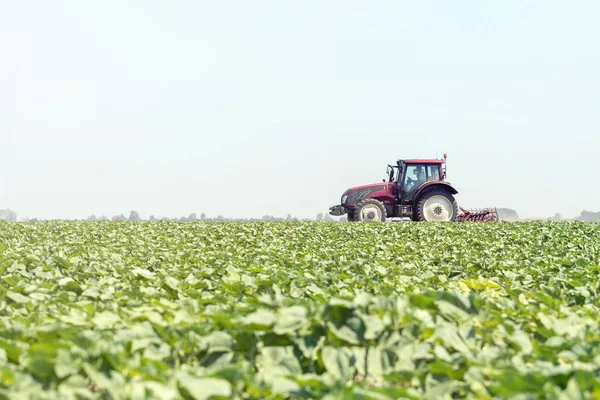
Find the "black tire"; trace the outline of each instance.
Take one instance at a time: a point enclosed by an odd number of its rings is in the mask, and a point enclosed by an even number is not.
[[[416,209],[416,221],[445,221],[454,222],[458,214],[458,205],[454,197],[447,190],[440,188],[434,188],[425,191],[417,200]],[[447,205],[439,204],[432,213],[428,212],[425,208],[428,200],[432,199],[432,198],[439,195],[438,199],[445,198],[447,201]],[[431,214],[435,214],[439,211],[441,216],[445,210],[449,214],[451,211],[451,216],[447,219],[429,219],[432,218],[436,218]]]
[[[356,216],[356,212],[353,210],[354,211],[349,211],[347,214],[347,218],[348,222],[356,222],[358,221]]]
[[[378,200],[374,199],[365,199],[358,204],[354,212],[356,220],[362,222],[371,222],[378,221],[385,222],[387,217],[387,213],[384,204]],[[372,210],[369,213],[368,210]]]

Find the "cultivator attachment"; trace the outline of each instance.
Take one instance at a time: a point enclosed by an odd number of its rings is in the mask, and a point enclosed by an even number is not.
[[[496,222],[500,221],[498,214],[497,209],[477,209],[467,210],[461,207],[459,209],[463,212],[457,216],[456,221],[459,222],[463,222],[467,221],[474,222]]]

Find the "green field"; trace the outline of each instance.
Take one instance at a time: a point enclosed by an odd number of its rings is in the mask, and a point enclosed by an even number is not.
[[[55,222],[0,225],[0,398],[13,399],[193,399],[226,398],[236,399],[323,398],[334,399],[458,398],[573,399],[600,398],[600,225],[574,222],[554,223],[441,224],[409,223],[384,224],[328,223],[157,223]]]

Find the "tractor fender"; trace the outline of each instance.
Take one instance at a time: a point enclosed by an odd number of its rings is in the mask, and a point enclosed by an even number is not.
[[[444,182],[440,182],[439,181],[435,182],[427,182],[422,185],[419,188],[413,198],[414,201],[418,200],[418,199],[423,192],[429,189],[436,188],[442,189],[447,191],[451,194],[454,195],[458,193],[458,191],[448,183]]]

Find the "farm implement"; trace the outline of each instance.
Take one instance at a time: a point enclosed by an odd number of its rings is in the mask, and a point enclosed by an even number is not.
[[[461,214],[457,215],[456,222],[497,222],[500,220],[498,214],[497,209],[485,209],[467,210],[461,207],[460,206]]]
[[[339,204],[330,207],[330,214],[336,216],[347,214],[348,221],[355,222],[386,221],[387,218],[409,218],[414,221],[459,221],[486,222],[499,221],[497,210],[490,209],[467,210],[460,207],[461,213],[454,197],[458,192],[446,179],[447,173],[446,165],[447,155],[442,159],[420,159],[398,160],[395,165],[388,165],[386,173],[387,177],[382,183],[376,183],[350,188],[343,193]]]

